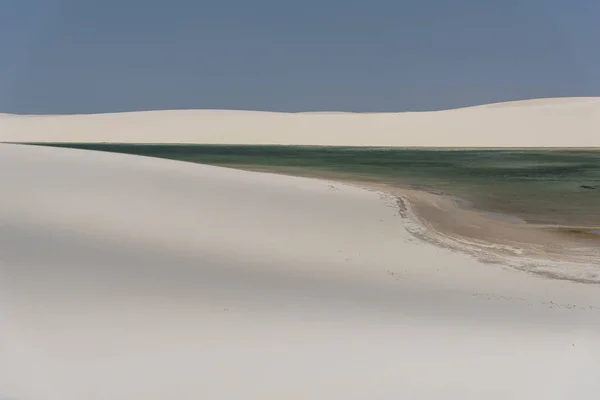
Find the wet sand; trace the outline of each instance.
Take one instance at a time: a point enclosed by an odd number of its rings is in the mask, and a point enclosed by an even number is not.
[[[234,168],[261,172],[323,179],[352,185],[379,192],[395,200],[408,231],[416,238],[434,245],[470,255],[482,262],[498,264],[545,277],[583,283],[600,284],[600,242],[599,227],[528,223],[516,216],[475,208],[469,200],[451,195],[438,190],[416,188],[398,183],[393,185],[367,179],[357,180],[354,175],[345,175],[304,168],[274,168],[269,166],[239,165]]]
[[[465,202],[446,195],[408,189],[381,188],[407,202],[406,207],[413,213],[407,213],[405,218],[412,218],[427,229],[412,230],[421,238],[437,245],[469,253],[481,261],[503,264],[528,272],[534,273],[557,279],[563,279],[596,284],[600,283],[600,236],[592,233],[592,228],[583,227],[530,224],[516,218],[464,207]]]
[[[419,239],[438,246],[469,254],[482,262],[499,264],[555,279],[562,279],[585,283],[600,284],[600,235],[595,234],[598,228],[527,223],[518,217],[474,208],[469,201],[440,192],[393,186],[370,182],[362,181],[352,183],[361,187],[382,192],[397,198],[400,215],[406,220],[409,232]]]

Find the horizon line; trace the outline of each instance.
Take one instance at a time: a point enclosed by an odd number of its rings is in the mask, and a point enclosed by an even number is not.
[[[218,112],[266,113],[275,114],[355,114],[359,115],[384,114],[432,113],[481,107],[492,106],[514,103],[534,103],[538,101],[556,100],[587,100],[590,102],[600,102],[600,96],[570,96],[566,97],[552,97],[530,98],[472,105],[452,108],[431,110],[405,111],[370,111],[366,112],[356,111],[337,111],[333,110],[325,111],[281,111],[242,109],[197,108],[149,109],[101,112],[79,113],[38,114],[31,113],[0,113],[0,116],[45,117],[58,116],[83,116],[121,114],[152,112],[193,111]],[[565,103],[558,102],[558,104],[536,104],[540,107],[557,106],[565,105]],[[581,102],[577,101],[576,104],[581,104]]]

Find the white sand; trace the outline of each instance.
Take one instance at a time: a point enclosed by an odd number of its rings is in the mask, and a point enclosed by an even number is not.
[[[597,286],[545,279],[476,262],[466,256],[417,242],[407,233],[391,200],[381,199],[378,193],[321,181],[240,171],[134,156],[74,150],[0,144],[0,398],[24,400],[289,399],[597,399],[600,394],[600,291]],[[162,121],[174,128],[162,133],[149,122],[173,113],[126,114],[119,116],[33,118],[31,125],[22,117],[1,137],[59,138],[58,126],[64,126],[64,138],[114,136],[119,132],[102,130],[129,119],[149,128],[149,134],[132,127],[130,140],[147,135],[157,140],[182,133],[175,128],[188,126],[186,135],[207,139],[211,134],[191,130],[201,113],[180,113],[190,121]],[[572,135],[548,138],[546,145],[568,136],[578,146],[597,136]],[[294,132],[266,132],[262,137],[300,138]],[[385,131],[372,116],[360,116],[361,123]],[[304,120],[302,116],[275,114],[271,118]],[[229,132],[232,140],[245,132]],[[256,126],[268,124],[267,114]],[[596,113],[587,111],[591,120],[597,121]],[[248,113],[250,120],[264,114]]]
[[[128,113],[64,116],[38,116],[0,115],[0,142],[130,142],[254,144],[381,146],[478,147],[600,147],[600,98],[558,98],[505,103],[435,112],[362,114],[348,113],[297,113],[293,114],[265,112],[202,110],[136,112]]]

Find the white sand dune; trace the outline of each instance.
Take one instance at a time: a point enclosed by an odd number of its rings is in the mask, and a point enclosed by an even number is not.
[[[159,111],[63,116],[38,116],[24,115],[0,116],[0,142],[125,142],[168,143],[245,144],[382,146],[467,147],[600,147],[600,98],[562,98],[532,100],[433,112],[383,113],[364,114],[358,113],[287,113],[213,110]]]
[[[373,192],[322,181],[256,173],[126,155],[3,144],[0,151],[0,398],[21,400],[292,399],[597,399],[600,393],[600,291],[597,286],[545,279],[476,262],[468,257],[414,241],[403,226],[394,202]],[[48,118],[49,138],[58,135],[57,126],[70,127],[64,137],[99,135],[102,131],[78,132],[73,128],[97,121],[107,127],[122,118],[139,121],[178,113],[151,113],[114,116],[80,117]],[[151,129],[153,139],[179,134],[175,128],[163,134]],[[41,124],[27,140],[43,135]],[[190,113],[193,121],[203,113]]]
[[[552,106],[579,106],[587,104],[591,104],[600,102],[600,98],[596,97],[576,97],[572,98],[551,98],[533,99],[516,101],[512,101],[488,104],[472,107],[484,107],[488,108],[509,107],[529,107]]]

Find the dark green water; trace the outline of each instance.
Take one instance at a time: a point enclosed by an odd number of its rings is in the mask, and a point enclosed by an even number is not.
[[[108,144],[46,144],[53,146],[124,153],[240,168],[290,172],[298,175],[321,176],[344,179],[366,180],[398,185],[406,185],[438,190],[469,200],[478,208],[517,216],[529,222],[571,225],[600,226],[600,150],[446,150],[379,148],[280,146],[109,144]]]

